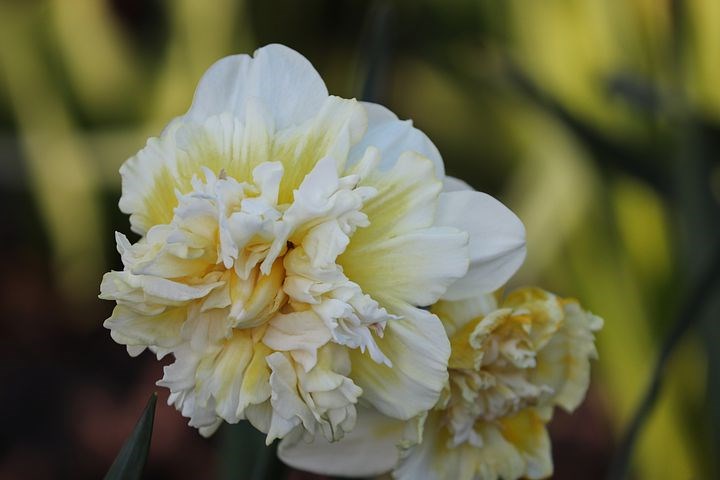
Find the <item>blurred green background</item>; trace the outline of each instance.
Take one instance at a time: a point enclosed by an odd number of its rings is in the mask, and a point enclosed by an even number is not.
[[[147,354],[131,360],[100,325],[113,306],[96,299],[101,273],[121,266],[114,248],[114,230],[130,233],[128,219],[118,211],[119,166],[172,118],[187,110],[199,77],[216,59],[278,41],[309,57],[335,95],[377,100],[428,133],[443,154],[448,172],[503,200],[517,212],[528,229],[528,259],[513,284],[536,284],[578,300],[606,320],[598,339],[600,355],[587,401],[575,415],[558,414],[552,425],[557,478],[604,478],[651,378],[658,353],[669,334],[677,341],[661,374],[662,388],[632,451],[632,479],[720,479],[720,298],[716,284],[720,229],[720,3],[716,0],[486,0],[367,2],[344,0],[268,1],[0,0],[0,336],[1,478],[99,478],[108,467],[161,374],[161,366]],[[147,478],[234,478],[245,436],[226,429],[209,441],[201,439],[172,408],[159,404]],[[692,319],[678,313],[689,300],[692,304]],[[290,471],[291,478],[310,478]]]

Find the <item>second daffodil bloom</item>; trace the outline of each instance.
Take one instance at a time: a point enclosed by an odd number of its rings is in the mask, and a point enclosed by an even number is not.
[[[539,479],[550,477],[553,471],[550,443],[546,427],[556,405],[571,412],[583,401],[590,382],[590,360],[597,357],[593,333],[601,328],[603,320],[581,308],[577,301],[561,298],[537,288],[522,288],[508,295],[498,307],[490,297],[484,301],[439,302],[433,309],[443,320],[451,340],[452,351],[449,363],[449,383],[436,408],[427,415],[421,444],[405,452],[396,472],[397,478],[512,480],[520,478]],[[423,477],[419,472],[431,472]]]
[[[481,278],[486,292],[501,286],[525,258],[523,223],[498,201],[477,191],[443,192],[444,170],[439,152],[424,134],[379,105],[329,96],[325,85],[310,63],[297,52],[276,44],[257,50],[254,56],[238,55],[221,59],[202,77],[188,113],[174,120],[122,167],[121,211],[130,214],[131,229],[141,237],[135,244],[119,233],[116,241],[125,269],[105,274],[100,297],[118,302],[106,325],[114,339],[136,356],[147,348],[160,357],[171,354],[174,358],[159,384],[171,390],[169,399],[203,435],[210,435],[222,423],[246,419],[267,434],[267,442],[295,433],[336,441],[355,426],[359,397],[390,418],[409,419],[434,406],[446,382],[450,346],[439,318],[425,308],[443,298],[456,301],[470,294],[469,278]]]
[[[392,469],[395,478],[403,480],[512,480],[520,478],[539,479],[549,477],[553,471],[550,443],[546,428],[556,405],[572,412],[582,401],[590,381],[590,359],[597,357],[593,333],[602,327],[602,319],[583,310],[576,301],[563,299],[537,288],[524,288],[511,293],[499,306],[494,296],[486,295],[460,302],[439,302],[431,309],[442,319],[451,341],[452,351],[449,363],[449,381],[434,409],[414,421],[404,423],[391,420],[369,410],[363,410],[359,420],[362,424],[343,441],[322,448],[301,443],[282,442],[279,455],[288,463],[297,467],[325,473],[368,476]],[[339,459],[348,451],[369,452],[364,465],[358,464],[347,469]]]

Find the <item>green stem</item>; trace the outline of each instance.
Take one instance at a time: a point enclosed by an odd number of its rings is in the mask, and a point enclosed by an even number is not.
[[[715,251],[714,257],[691,291],[680,311],[674,326],[664,342],[657,359],[650,384],[619,445],[609,471],[608,478],[612,480],[621,480],[627,477],[634,446],[641,430],[658,399],[667,365],[673,351],[680,341],[691,328],[695,326],[701,317],[705,307],[712,299],[712,293],[720,284],[720,245]]]

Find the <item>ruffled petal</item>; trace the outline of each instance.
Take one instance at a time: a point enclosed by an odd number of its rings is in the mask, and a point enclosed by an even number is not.
[[[282,161],[285,171],[280,188],[279,203],[289,203],[293,201],[294,190],[300,186],[308,173],[310,173],[317,162],[326,157],[331,157],[334,161],[336,173],[343,170],[351,147],[359,141],[366,129],[367,121],[364,109],[357,101],[332,96],[325,99],[316,115],[300,125],[279,132],[274,139],[273,148],[270,154],[272,159]]]
[[[164,368],[165,375],[157,384],[169,388],[171,392],[168,403],[177,407],[185,417],[190,418],[190,425],[200,428],[208,427],[223,419],[234,424],[245,417],[245,410],[248,406],[263,403],[269,400],[271,394],[269,382],[270,370],[265,362],[265,358],[271,351],[264,345],[253,341],[250,331],[234,331],[232,336],[220,344],[198,352],[187,344],[173,350],[176,362]]]
[[[122,165],[120,171],[122,182],[122,195],[119,201],[119,207],[122,212],[130,215],[131,230],[141,235],[145,234],[153,225],[169,223],[172,218],[173,209],[177,204],[175,193],[176,182],[174,178],[172,169],[177,161],[176,156],[183,155],[176,147],[175,134],[183,124],[183,120],[179,118],[174,120],[168,125],[160,136],[148,139],[146,146]]]
[[[321,79],[310,63],[297,52],[279,45],[270,45],[257,51],[255,58],[244,55],[229,56],[213,64],[200,82],[192,106],[186,115],[175,120],[164,130],[159,138],[150,138],[146,147],[122,165],[123,189],[120,205],[122,212],[131,214],[131,226],[136,233],[144,234],[153,225],[170,223],[177,201],[175,192],[186,193],[191,189],[191,179],[205,167],[216,173],[223,171],[240,181],[250,180],[252,169],[264,161],[279,160],[286,167],[278,200],[283,203],[292,202],[292,192],[319,159],[329,155],[336,159],[338,168],[342,169],[350,149],[362,136],[366,128],[366,110],[356,101],[329,96]]]
[[[290,352],[295,360],[302,364],[306,372],[315,366],[317,359],[317,350],[331,339],[331,334],[322,319],[312,310],[286,314],[278,314],[271,320],[263,337],[263,343],[275,351]]]
[[[447,379],[447,363],[450,353],[450,345],[439,318],[429,312],[405,305],[398,304],[389,309],[392,313],[400,315],[403,319],[388,321],[383,339],[377,339],[377,344],[392,363],[392,368],[375,362],[370,358],[356,350],[351,351],[352,367],[352,378],[364,390],[363,398],[385,415],[400,419],[409,419],[433,407],[437,401]]]
[[[122,194],[119,204],[121,211],[130,214],[132,230],[144,235],[153,225],[168,224],[172,220],[174,210],[178,203],[177,193],[184,194],[191,191],[193,178],[201,175],[204,168],[216,175],[223,171],[237,180],[251,180],[254,167],[270,158],[274,129],[270,115],[257,99],[250,99],[241,118],[227,112],[211,117],[203,118],[201,123],[192,122],[185,118],[175,119],[162,133],[159,138],[150,138],[146,146],[122,165],[120,171],[122,178]]]
[[[497,297],[493,294],[480,294],[462,300],[454,301],[441,300],[431,306],[431,311],[438,316],[441,320],[449,337],[451,337],[459,330],[471,321],[487,314],[498,308]]]
[[[467,274],[448,289],[443,298],[449,300],[457,300],[483,293],[489,293],[501,287],[517,270],[525,259],[526,251],[524,226],[514,213],[494,198],[484,193],[473,191],[458,191],[441,194],[437,214],[436,225],[454,227],[469,233],[470,266]]]
[[[159,314],[153,315],[144,315],[118,304],[113,310],[111,317],[104,321],[103,326],[111,331],[111,337],[119,344],[126,345],[132,356],[137,356],[147,347],[152,347],[158,357],[162,357],[179,344],[182,340],[180,333],[183,323],[186,318],[186,310],[182,308],[170,308]]]
[[[275,352],[267,357],[267,362],[271,369],[270,383],[272,390],[271,402],[272,406],[266,443],[270,444],[275,438],[282,438],[290,434],[301,424],[309,437],[321,434],[329,441],[337,441],[354,428],[356,420],[356,404],[362,391],[347,375],[351,369],[347,351],[330,343],[318,351],[318,362],[308,373],[298,367],[287,353]]]
[[[216,288],[222,286],[224,282],[211,282],[195,285],[189,285],[159,277],[140,275],[134,275],[125,271],[121,272],[114,271],[106,273],[102,278],[100,299],[114,300],[139,312],[149,314],[163,312],[167,306],[177,306],[184,305],[193,300],[203,298]]]
[[[512,480],[520,478],[537,479],[549,477],[553,472],[549,438],[545,427],[552,409],[527,408],[515,415],[503,418],[498,422],[478,422],[477,428],[481,446],[466,443],[453,447],[446,442],[441,412],[431,412],[425,422],[422,443],[406,451],[393,474],[397,480],[412,480],[420,478],[427,480],[443,480],[447,479],[468,480],[490,480],[505,479]]]
[[[602,327],[602,319],[582,309],[576,301],[561,300],[565,316],[561,327],[538,354],[538,366],[533,373],[533,379],[535,383],[548,385],[554,389],[555,393],[553,397],[554,403],[571,412],[584,400],[590,381],[590,360],[597,358],[597,352],[593,333]]]
[[[552,407],[544,407],[542,408],[530,408],[523,410],[517,414],[500,420],[501,431],[505,440],[512,444],[523,459],[524,467],[523,475],[530,480],[548,478],[553,474],[553,468],[550,439],[546,427],[552,415]],[[498,472],[502,478],[514,478],[502,472]]]

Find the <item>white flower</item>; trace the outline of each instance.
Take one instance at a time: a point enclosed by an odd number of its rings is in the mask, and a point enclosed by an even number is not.
[[[581,309],[577,301],[561,299],[550,293],[534,288],[523,288],[512,293],[498,306],[492,294],[460,302],[439,302],[431,308],[442,319],[451,339],[452,352],[449,362],[449,382],[435,408],[412,422],[405,423],[386,418],[375,412],[363,411],[358,421],[362,426],[337,443],[319,447],[320,439],[313,446],[285,440],[280,445],[280,456],[289,464],[316,472],[360,476],[378,474],[392,469],[397,479],[458,480],[536,479],[549,477],[553,470],[550,443],[546,428],[556,405],[572,412],[582,401],[589,384],[590,360],[597,357],[593,333],[601,328],[601,319]],[[371,452],[365,458],[366,467],[354,465],[352,470],[346,469],[337,459],[350,450]]]
[[[329,96],[321,79],[306,59],[286,47],[270,44],[251,56],[228,56],[211,67],[200,82],[189,112],[174,120],[121,168],[123,193],[119,204],[140,240],[133,244],[122,234],[116,235],[125,270],[104,275],[100,296],[118,303],[105,325],[132,356],[148,348],[159,357],[171,353],[174,359],[159,384],[171,389],[170,401],[206,436],[222,423],[247,419],[268,435],[268,442],[289,434],[338,440],[355,426],[359,396],[387,416],[407,420],[434,406],[446,382],[449,344],[439,318],[423,308],[443,298],[456,299],[472,294],[463,276],[482,282],[485,291],[499,287],[524,260],[524,228],[518,219],[500,203],[485,194],[468,191],[441,193],[444,177],[442,160],[427,136],[383,107]]]

